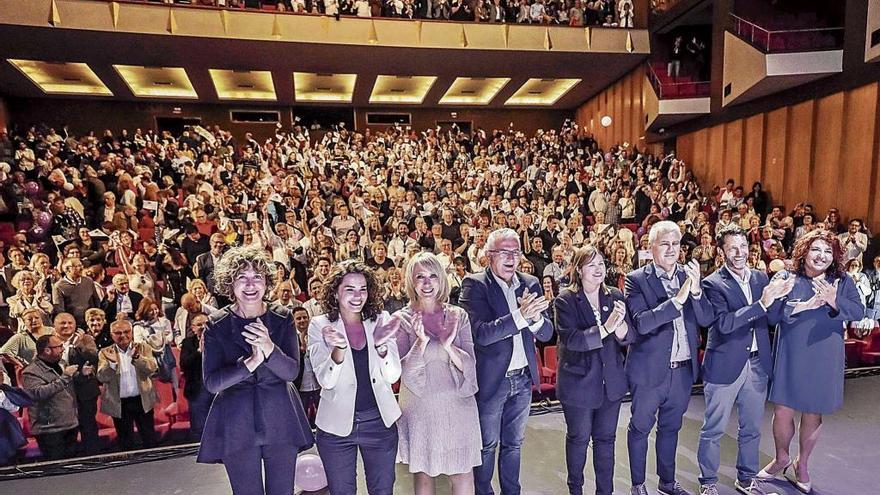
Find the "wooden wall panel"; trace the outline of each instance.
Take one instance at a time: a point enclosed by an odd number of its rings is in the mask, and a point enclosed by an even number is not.
[[[782,108],[760,115],[767,124],[762,130],[763,144],[764,147],[762,168],[763,172],[761,177],[764,187],[769,193],[773,202],[779,204],[784,204],[785,200],[784,195],[786,184],[786,166],[788,153],[786,140],[789,108]],[[746,137],[751,138],[751,133]]]
[[[594,137],[603,149],[626,142],[643,150],[661,150],[661,145],[648,145],[644,139],[645,118],[643,96],[645,72],[644,66],[640,66],[580,106],[575,113],[576,122]],[[610,128],[603,128],[600,123],[601,118],[607,115],[613,119]]]
[[[693,150],[693,157],[687,161],[691,163],[694,168],[696,176],[700,179],[700,184],[704,187],[711,186],[712,184],[707,176],[708,164],[708,157],[707,153],[708,147],[708,129],[703,129],[694,133]]]
[[[743,183],[742,146],[743,130],[744,120],[737,120],[724,125],[724,143],[732,143],[726,146],[723,155],[724,176],[733,178],[738,183]],[[739,142],[739,146],[735,145]]]
[[[863,86],[725,123],[677,137],[677,154],[693,169],[701,185],[707,189],[732,177],[748,191],[755,180],[762,180],[774,203],[783,205],[790,210],[797,202],[810,202],[823,217],[829,208],[838,207],[845,218],[864,218],[874,233],[880,231],[880,170],[880,84],[873,82]]]
[[[844,191],[847,199],[847,208],[868,213],[872,202],[877,202],[875,197],[871,200],[871,186],[870,173],[866,174],[853,173],[853,171],[872,171],[874,138],[877,131],[875,127],[878,90],[878,84],[872,84],[847,92],[844,107],[843,137],[838,164],[841,171],[839,178],[839,191]]]
[[[724,133],[724,124],[713,127],[709,129],[707,167],[708,179],[713,183],[723,184],[728,177],[724,175],[723,164],[725,152]]]
[[[792,107],[788,117],[786,140],[787,157],[785,167],[786,182],[782,201],[789,209],[797,203],[810,199],[810,176],[812,172],[812,148],[814,100],[809,100]]]
[[[815,123],[815,140],[813,160],[813,171],[811,175],[810,190],[811,201],[818,210],[822,212],[839,203],[839,181],[841,166],[840,159],[843,125],[844,93],[836,93],[817,100]]]
[[[751,184],[764,177],[763,169],[764,122],[764,115],[760,114],[746,119],[744,123],[743,135],[740,137],[743,141],[742,154],[742,182],[748,190]]]

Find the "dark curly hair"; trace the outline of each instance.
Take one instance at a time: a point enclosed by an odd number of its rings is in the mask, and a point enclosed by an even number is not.
[[[351,274],[361,274],[365,277],[367,288],[367,299],[361,312],[361,316],[363,321],[375,319],[383,310],[382,289],[372,269],[363,263],[355,260],[349,260],[338,263],[334,266],[324,284],[324,293],[321,301],[321,306],[327,314],[329,320],[336,322],[339,318],[339,302],[337,296],[337,292],[345,276]]]
[[[831,247],[833,255],[833,261],[826,270],[826,275],[835,278],[840,278],[844,276],[846,271],[843,262],[843,250],[837,236],[833,233],[824,229],[817,229],[807,233],[797,240],[794,246],[792,254],[792,259],[796,273],[805,276],[805,259],[813,243],[818,240],[823,240]]]

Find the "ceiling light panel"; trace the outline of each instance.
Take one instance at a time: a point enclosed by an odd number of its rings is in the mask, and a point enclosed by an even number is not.
[[[136,97],[151,98],[167,98],[196,99],[198,96],[184,69],[177,67],[153,67],[118,65],[112,65]]]
[[[270,71],[248,71],[213,69],[208,69],[220,100],[246,100],[277,101],[273,80]]]
[[[446,105],[488,105],[493,99],[509,82],[511,78],[490,78],[457,77],[438,103]]]
[[[435,82],[437,78],[436,76],[404,76],[378,75],[368,102],[373,103],[400,104],[421,104],[428,92]]]
[[[50,62],[14,59],[8,59],[9,63],[13,65],[42,91],[47,94],[74,95],[113,96],[113,94],[87,64],[74,62]]]
[[[553,105],[563,96],[582,80],[576,78],[568,79],[549,79],[533,78],[526,81],[505,103],[505,105],[544,106],[549,106]]]
[[[357,78],[357,74],[339,74],[294,72],[294,91],[296,101],[338,103],[351,103]]]

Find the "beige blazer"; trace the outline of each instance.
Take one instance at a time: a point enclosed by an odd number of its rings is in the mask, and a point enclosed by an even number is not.
[[[100,350],[98,357],[97,379],[104,385],[101,400],[101,412],[119,419],[122,415],[121,409],[119,367],[111,368],[109,356],[116,360],[116,346],[113,345]],[[131,361],[136,371],[136,376],[144,412],[150,411],[159,400],[157,393],[154,389],[151,377],[156,373],[158,366],[151,349],[147,344],[143,343],[136,344],[132,343],[138,350],[139,358]]]

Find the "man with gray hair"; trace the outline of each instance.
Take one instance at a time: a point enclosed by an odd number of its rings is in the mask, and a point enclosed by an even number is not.
[[[490,232],[484,251],[490,262],[485,270],[468,276],[463,280],[459,302],[468,314],[474,339],[476,367],[479,390],[476,395],[482,436],[482,465],[474,469],[476,494],[494,494],[492,486],[496,451],[500,441],[501,446],[498,458],[499,480],[502,494],[519,494],[520,452],[530,408],[532,384],[539,384],[539,370],[536,360],[535,339],[545,342],[551,338],[553,330],[550,319],[544,316],[549,304],[544,297],[539,280],[533,276],[517,271],[522,255],[519,237],[515,230],[505,228]]]
[[[691,387],[699,376],[698,347],[700,326],[707,327],[713,323],[714,313],[711,303],[702,295],[699,263],[692,259],[686,266],[678,263],[681,247],[681,231],[673,221],[661,221],[653,225],[649,233],[649,242],[653,262],[626,275],[626,305],[637,331],[637,339],[630,346],[625,368],[632,395],[632,416],[628,427],[627,442],[630,461],[632,495],[647,495],[645,476],[649,434],[657,422],[656,447],[657,473],[660,479],[659,492],[664,495],[690,495],[675,478],[675,458],[679,431],[689,402]]]

